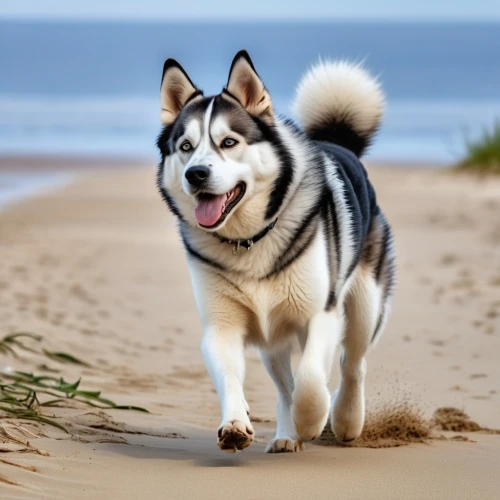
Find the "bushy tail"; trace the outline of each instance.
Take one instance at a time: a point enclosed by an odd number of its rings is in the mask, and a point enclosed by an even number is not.
[[[385,98],[378,81],[373,77],[359,64],[354,64],[344,61],[333,62],[329,61],[320,61],[305,74],[299,84],[294,105],[294,111],[308,136],[315,140],[321,140],[331,142],[342,146],[352,151],[359,157],[370,144],[373,137],[380,125],[385,103]]]

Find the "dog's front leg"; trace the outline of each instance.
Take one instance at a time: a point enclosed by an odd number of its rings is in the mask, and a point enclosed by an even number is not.
[[[290,347],[286,347],[285,349],[273,351],[261,351],[261,358],[265,367],[272,378],[278,390],[277,421],[276,437],[270,441],[266,449],[267,453],[297,452],[303,450],[303,442],[299,440],[296,432],[292,414],[292,394],[294,390],[294,382],[291,364],[291,356]]]
[[[245,366],[244,353],[244,331],[226,326],[215,326],[206,327],[202,343],[202,351],[207,368],[214,384],[221,404],[222,422],[218,430],[218,445],[221,450],[228,452],[240,451],[250,446],[254,438],[254,431],[247,412],[247,406],[243,391],[243,382]]]

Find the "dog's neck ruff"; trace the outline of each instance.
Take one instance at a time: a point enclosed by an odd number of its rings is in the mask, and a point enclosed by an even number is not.
[[[218,238],[220,242],[229,244],[233,246],[233,255],[238,255],[240,247],[250,250],[254,245],[256,243],[266,236],[270,230],[274,228],[277,222],[278,218],[277,217],[274,221],[267,226],[260,232],[251,238],[249,239],[230,239],[223,237],[216,233],[211,233]]]

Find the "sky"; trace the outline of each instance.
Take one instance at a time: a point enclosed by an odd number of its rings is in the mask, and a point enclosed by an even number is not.
[[[500,0],[419,0],[415,1],[395,0],[255,0],[248,1],[234,0],[113,0],[0,0],[0,18],[41,19],[78,19],[111,20],[127,19],[162,20],[214,20],[233,19],[237,20],[274,19],[316,19],[329,20],[341,19],[394,20],[463,20],[500,21]]]

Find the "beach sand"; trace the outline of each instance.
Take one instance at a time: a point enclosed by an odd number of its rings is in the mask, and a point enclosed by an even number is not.
[[[500,436],[483,432],[446,432],[418,419],[418,412],[428,421],[439,407],[453,407],[464,411],[481,426],[500,429],[500,179],[479,180],[439,170],[373,167],[369,169],[380,203],[394,228],[398,258],[398,283],[392,313],[383,337],[368,357],[367,404],[373,425],[364,446],[344,447],[308,442],[304,454],[264,455],[265,445],[275,427],[276,391],[253,350],[248,353],[246,391],[257,440],[246,452],[226,455],[216,447],[216,429],[220,422],[218,401],[198,351],[201,334],[185,258],[174,220],[156,193],[153,168],[127,169],[83,169],[77,180],[57,191],[15,204],[0,213],[0,335],[24,330],[41,334],[46,349],[72,353],[88,363],[87,367],[63,363],[20,349],[18,358],[0,353],[0,367],[43,374],[48,367],[70,382],[82,377],[82,388],[99,391],[117,403],[144,406],[152,413],[88,408],[46,409],[71,431],[70,435],[49,426],[2,419],[0,425],[43,453],[4,451],[21,448],[0,439],[0,499],[70,499],[285,498],[399,499],[404,498],[495,499],[500,491]],[[379,446],[406,444],[406,439],[425,442],[386,448]],[[334,372],[332,389],[339,375]]]

